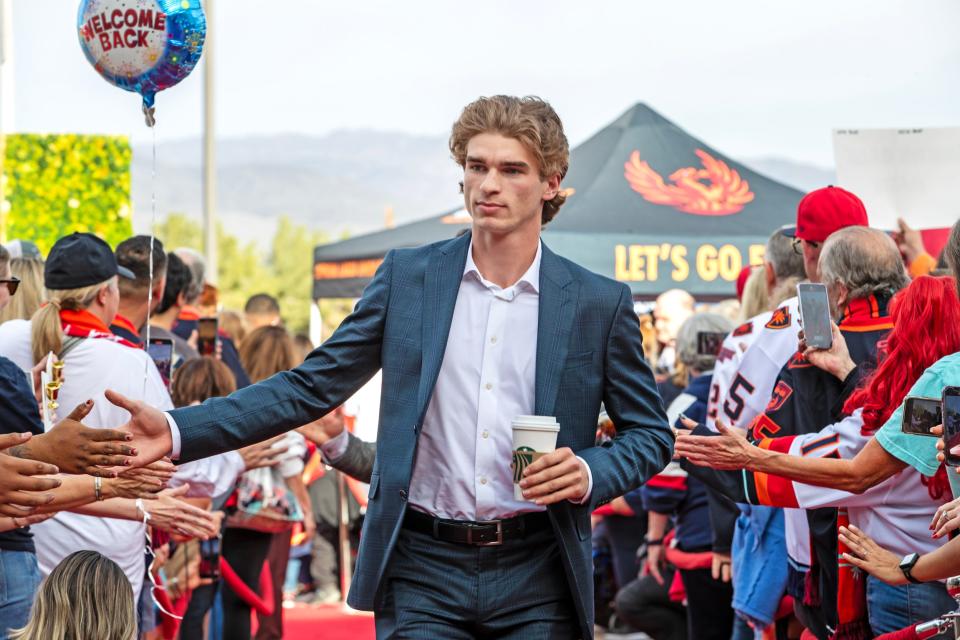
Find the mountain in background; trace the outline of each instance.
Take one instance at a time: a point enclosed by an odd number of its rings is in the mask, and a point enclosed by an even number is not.
[[[438,214],[462,202],[457,187],[461,171],[450,158],[446,137],[363,130],[343,130],[319,137],[292,134],[221,139],[217,144],[217,208],[220,221],[230,233],[243,242],[254,242],[265,250],[274,234],[277,219],[284,214],[296,223],[339,237],[345,233],[356,235],[383,228],[386,209],[391,207],[395,225]],[[156,180],[152,179],[151,148],[134,147],[132,174],[132,194],[135,228],[139,233],[150,228],[152,192],[156,186],[157,221],[163,221],[170,212],[178,212],[200,221],[202,206],[202,148],[200,138],[164,142],[157,147]],[[760,173],[805,191],[834,182],[834,171],[778,157],[741,160]]]

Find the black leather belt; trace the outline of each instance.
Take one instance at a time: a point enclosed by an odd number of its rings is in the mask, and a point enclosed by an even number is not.
[[[526,535],[544,530],[551,526],[547,512],[536,512],[522,515],[508,519],[478,522],[452,520],[436,518],[413,509],[408,509],[403,522],[404,528],[431,536],[438,540],[460,544],[480,546],[491,546],[501,544],[505,541],[522,538]]]

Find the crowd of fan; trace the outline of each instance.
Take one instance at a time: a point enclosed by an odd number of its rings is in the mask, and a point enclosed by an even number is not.
[[[295,432],[244,449],[177,466],[166,459],[139,469],[126,433],[100,427],[124,423],[127,413],[103,398],[108,389],[165,409],[197,404],[297,366],[314,347],[304,335],[293,336],[283,326],[277,300],[263,293],[250,298],[243,313],[220,311],[215,353],[205,357],[198,352],[198,322],[217,310],[200,255],[186,248],[167,253],[159,239],[138,235],[118,244],[115,251],[93,234],[76,233],[60,239],[45,258],[31,241],[16,241],[0,247],[0,595],[0,638],[35,640],[54,638],[176,638],[200,640],[213,628],[214,638],[251,638],[251,610],[258,613],[257,639],[281,639],[283,597],[325,603],[340,601],[337,535],[339,496],[336,480],[321,461],[319,446],[344,429],[344,414],[340,410]],[[276,480],[294,515],[269,527],[234,520],[238,487],[265,474]],[[146,343],[172,342],[169,381],[152,361]],[[355,484],[349,497],[351,526],[356,531],[364,497]],[[62,382],[53,398],[40,384],[42,372],[52,370],[53,361]],[[46,428],[42,417],[45,403],[53,415]],[[57,415],[83,421],[89,428],[57,419]]]
[[[960,571],[960,556],[946,540],[960,525],[958,469],[943,466],[943,440],[902,431],[905,397],[940,398],[944,388],[960,384],[960,222],[953,227],[939,261],[927,253],[920,233],[901,220],[893,234],[871,228],[862,201],[846,190],[830,187],[809,193],[799,204],[796,225],[775,230],[768,239],[764,264],[742,274],[740,316],[732,319],[725,306],[698,304],[682,290],[664,293],[642,325],[648,352],[677,441],[673,463],[643,487],[606,506],[594,517],[598,620],[609,620],[609,637],[652,637],[656,640],[774,638],[860,639],[896,633],[958,609],[948,592],[944,580]],[[818,350],[805,344],[796,292],[799,281],[825,284],[834,323],[831,348]],[[708,331],[727,334],[716,355],[698,350],[697,334]]]
[[[957,607],[942,580],[960,572],[960,557],[947,538],[960,524],[958,472],[944,467],[940,440],[901,431],[905,397],[938,398],[945,387],[960,386],[960,223],[954,226],[939,261],[927,254],[920,234],[903,222],[893,235],[871,228],[862,202],[848,191],[829,186],[810,193],[799,204],[796,225],[772,230],[762,266],[745,270],[738,284],[739,303],[699,304],[683,290],[667,291],[640,320],[646,352],[677,439],[675,461],[644,486],[598,509],[594,515],[596,607],[610,637],[642,633],[657,640],[874,638],[941,615]],[[102,427],[125,423],[126,412],[103,398],[108,389],[164,409],[194,405],[294,367],[313,349],[308,339],[285,330],[276,300],[264,294],[251,297],[243,314],[220,310],[215,352],[200,355],[200,319],[218,311],[201,256],[190,250],[166,252],[159,239],[136,235],[112,249],[92,234],[73,234],[58,241],[45,260],[30,242],[17,241],[0,250],[0,637],[202,638],[211,625],[228,639],[251,638],[251,611],[259,613],[257,638],[281,638],[283,587],[317,603],[339,601],[338,482],[325,466],[345,447],[342,409],[275,440],[176,467],[169,459],[138,468],[127,434]],[[294,517],[278,532],[238,519],[242,491],[266,470],[286,489]],[[795,291],[802,281],[825,284],[834,323],[830,349],[806,346]],[[63,368],[57,411],[90,426],[41,418],[50,400],[40,381],[54,360]],[[173,343],[170,380],[163,377],[144,348],[156,339]],[[350,519],[354,536],[365,498],[359,486],[351,481]],[[210,569],[209,540],[219,540],[224,576]],[[705,350],[698,338],[706,332],[726,335],[718,351]],[[616,438],[616,428],[601,414],[598,439]],[[368,461],[349,470],[363,480],[374,454],[367,443]],[[170,608],[183,620],[170,631]],[[917,553],[904,571],[900,559]]]

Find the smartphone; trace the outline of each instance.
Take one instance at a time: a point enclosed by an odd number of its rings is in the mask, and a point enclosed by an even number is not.
[[[173,347],[173,340],[168,338],[151,338],[146,348],[148,354],[154,362],[162,378],[164,383],[168,388],[172,373]]]
[[[216,347],[218,336],[218,317],[212,317],[210,318],[200,318],[198,321],[198,351],[201,356],[212,356],[216,354]]]
[[[832,345],[832,322],[830,314],[830,308],[825,285],[817,283],[802,283],[797,285],[797,290],[804,335],[807,346],[822,349],[829,349]]]
[[[960,456],[951,454],[951,450],[960,444],[960,387],[946,387],[943,392],[942,399],[942,416],[945,463],[951,466],[960,466]]]
[[[929,398],[913,396],[908,396],[905,400],[901,429],[905,433],[928,436],[934,435],[930,431],[933,427],[942,424],[941,400],[934,398]]]
[[[207,540],[199,540],[199,547],[200,558],[199,571],[199,575],[201,579],[207,578],[216,580],[220,578],[220,537],[218,536]]]
[[[701,355],[718,356],[721,350],[723,342],[727,334],[722,332],[698,332],[697,337],[697,353]]]

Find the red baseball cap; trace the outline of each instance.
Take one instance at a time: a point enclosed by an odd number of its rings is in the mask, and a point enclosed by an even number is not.
[[[853,193],[831,185],[811,192],[805,195],[798,205],[796,228],[784,230],[783,234],[789,237],[795,237],[811,242],[824,242],[834,231],[851,226],[870,226],[863,202]]]

